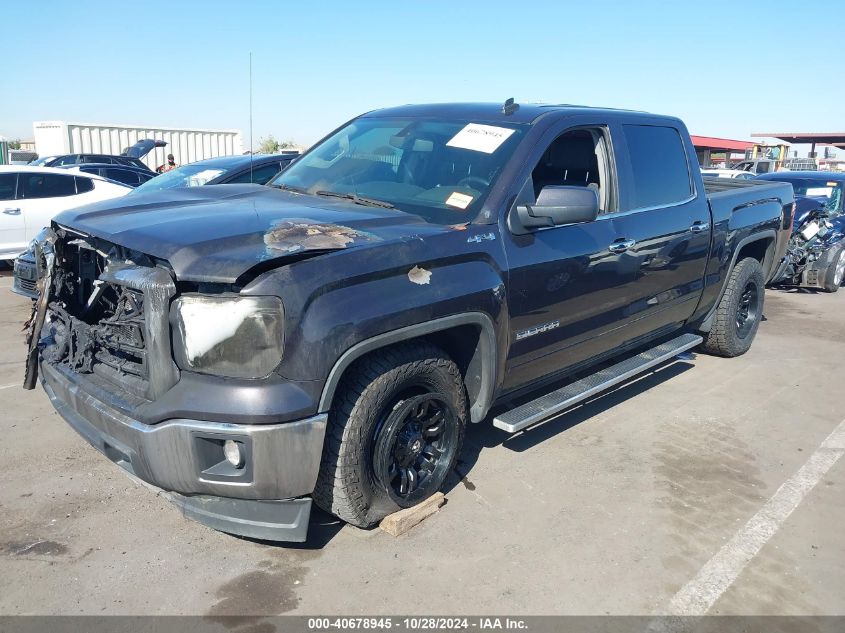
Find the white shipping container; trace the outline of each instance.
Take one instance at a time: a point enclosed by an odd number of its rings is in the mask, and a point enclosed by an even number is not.
[[[218,156],[243,154],[241,130],[226,130],[190,129],[144,126],[100,124],[84,124],[59,121],[39,121],[33,123],[36,150],[40,157],[64,154],[85,153],[120,154],[124,149],[145,138],[164,140],[168,146],[155,149],[141,160],[153,169],[165,163],[167,154],[173,154],[178,165]]]

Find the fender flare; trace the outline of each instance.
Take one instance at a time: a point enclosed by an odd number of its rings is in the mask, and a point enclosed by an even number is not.
[[[495,328],[492,318],[484,312],[468,312],[448,316],[382,333],[359,342],[348,349],[337,359],[329,373],[319,401],[318,412],[325,413],[329,411],[342,376],[355,360],[372,351],[397,343],[463,325],[474,325],[480,328],[479,340],[470,362],[468,374],[477,372],[480,379],[476,396],[470,403],[470,418],[473,423],[482,421],[492,405],[494,391],[496,383],[497,361],[497,348]]]
[[[775,245],[777,242],[777,232],[772,229],[758,232],[748,236],[739,241],[733,251],[731,262],[727,270],[717,298],[710,310],[702,321],[700,326],[695,329],[702,332],[709,332],[712,326],[712,322],[719,304],[727,287],[728,281],[736,264],[739,254],[744,246],[748,244],[766,239],[771,239]]]

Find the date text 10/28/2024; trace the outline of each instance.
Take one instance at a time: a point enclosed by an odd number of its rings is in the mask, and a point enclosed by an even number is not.
[[[431,630],[435,631],[446,630],[524,630],[528,628],[526,622],[520,618],[484,617],[471,618],[463,617],[419,617],[361,617],[309,618],[307,626],[309,631],[350,630],[385,630],[408,631]]]

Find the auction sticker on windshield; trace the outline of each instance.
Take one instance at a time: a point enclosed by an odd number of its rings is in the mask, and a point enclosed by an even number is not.
[[[480,124],[470,123],[463,128],[451,139],[445,144],[448,146],[482,152],[491,154],[514,133],[513,129],[499,127]]]
[[[472,196],[457,192],[453,192],[445,202],[445,204],[462,210],[466,209],[473,200]]]

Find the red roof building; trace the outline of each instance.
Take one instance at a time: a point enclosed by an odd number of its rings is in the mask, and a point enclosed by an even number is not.
[[[699,164],[705,167],[711,166],[713,162],[720,163],[729,164],[733,158],[733,153],[741,153],[741,158],[745,158],[745,152],[753,148],[755,143],[748,141],[743,141],[723,138],[691,135],[692,142],[695,147]]]

